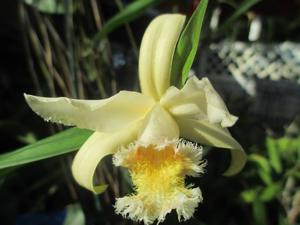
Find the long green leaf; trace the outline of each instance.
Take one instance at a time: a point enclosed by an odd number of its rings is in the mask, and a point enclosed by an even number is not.
[[[271,184],[272,182],[271,171],[271,167],[267,159],[264,157],[260,155],[253,153],[254,154],[250,154],[248,158],[250,162],[251,161],[254,162],[258,165],[259,171],[258,169],[258,173],[262,180],[267,184]]]
[[[0,170],[8,167],[16,166],[36,161],[52,157],[74,151],[78,149],[92,133],[92,131],[76,128],[72,128],[67,130],[46,138],[39,141],[35,143],[16,150],[11,152],[5,153],[0,155]]]
[[[257,199],[253,202],[253,214],[255,223],[253,224],[260,225],[266,225],[268,220],[267,221],[267,216],[265,204],[261,201]]]
[[[97,47],[99,46],[101,40],[109,33],[121,25],[131,21],[143,14],[144,11],[153,6],[156,5],[162,1],[163,0],[137,0],[139,1],[135,1],[129,5],[123,10],[121,11],[105,23],[99,32],[95,35],[94,40],[94,46]]]
[[[180,88],[184,85],[193,62],[198,48],[201,30],[203,21],[207,6],[209,0],[201,0],[197,8],[189,20],[180,37],[176,47],[173,59],[171,73],[171,84]]]
[[[280,156],[280,152],[277,146],[277,141],[273,139],[269,138],[267,138],[266,143],[267,148],[270,161],[270,163],[273,168],[277,173],[281,173],[282,171],[282,165]]]
[[[275,199],[278,194],[282,189],[281,184],[279,183],[273,183],[271,184],[266,186],[261,193],[260,192],[259,199],[263,202],[267,202],[272,200]]]

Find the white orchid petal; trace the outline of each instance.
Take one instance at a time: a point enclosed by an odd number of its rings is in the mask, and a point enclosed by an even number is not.
[[[237,117],[230,114],[225,104],[222,99],[215,90],[208,79],[207,78],[203,78],[202,80],[205,84],[204,90],[208,105],[207,106],[207,110],[208,118],[211,123],[221,123],[222,128],[223,127],[229,127],[233,125],[234,125],[238,118]],[[197,79],[192,79],[196,82],[197,82]]]
[[[163,108],[159,105],[157,104],[145,119],[144,123],[138,138],[139,141],[145,144],[153,144],[164,141],[166,139],[167,139],[171,140],[179,137],[179,129],[176,122],[175,121],[169,113]]]
[[[171,112],[174,112],[174,109],[178,109],[179,106],[185,105],[186,110],[185,115],[183,110],[180,116],[186,116],[187,118],[200,119],[207,119],[211,123],[215,124],[219,124],[223,127],[229,127],[233,125],[238,118],[230,114],[226,106],[221,98],[215,90],[207,78],[204,78],[200,80],[195,76],[192,76],[187,82],[184,87],[180,90],[174,87],[170,87],[166,92],[164,96],[160,99],[160,103]],[[192,109],[190,106],[194,105]]]
[[[136,92],[122,91],[117,94],[107,99],[101,100],[81,100],[71,99],[63,97],[59,98],[48,98],[29,95],[24,94],[26,101],[35,112],[46,120],[67,125],[75,125],[81,128],[84,128],[101,132],[111,132],[125,128],[143,118],[152,107],[154,103],[153,99]]]
[[[72,172],[75,179],[80,185],[90,190],[95,193],[100,193],[106,190],[107,185],[100,185],[94,186],[93,177],[98,164],[106,156],[115,153],[121,146],[125,146],[132,142],[136,139],[139,126],[136,124],[127,129],[112,133],[102,133],[96,132],[90,136],[86,142],[82,146],[76,155],[73,162],[72,167]]]
[[[183,104],[176,106],[172,107],[169,109],[172,115],[177,116],[193,116],[198,114],[200,110],[198,106],[196,104],[188,103],[187,104]]]
[[[189,118],[199,119],[199,118],[203,119],[207,119],[206,101],[204,91],[197,87],[194,87],[194,83],[189,80],[183,88],[179,90],[178,88],[172,86],[168,89],[164,95],[160,100],[160,104],[166,108],[174,116],[181,116]]]
[[[197,142],[201,144],[205,144],[217,147],[229,149],[231,154],[231,163],[229,167],[224,174],[229,176],[238,173],[244,166],[246,162],[246,155],[243,149],[237,141],[232,137],[227,129],[222,127],[217,124],[213,124],[208,121],[194,120],[193,119],[177,118],[176,120],[179,126],[180,130],[180,135],[184,138]]]
[[[176,45],[183,27],[185,19],[185,16],[178,14],[164,14],[166,15],[159,16],[154,19],[147,28],[143,37],[140,49],[139,65],[139,69],[140,85],[143,93],[154,98],[154,99],[158,99],[164,94],[166,90],[170,85],[170,81],[171,65]]]

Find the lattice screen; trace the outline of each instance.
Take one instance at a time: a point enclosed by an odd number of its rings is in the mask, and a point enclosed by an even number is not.
[[[271,44],[255,43],[235,42],[223,41],[218,43],[213,43],[208,46],[201,55],[201,60],[199,68],[201,74],[212,75],[231,75],[246,89],[249,94],[253,94],[254,88],[253,80],[262,79],[278,80],[282,79],[295,80],[300,84],[300,44],[291,42],[275,43]]]

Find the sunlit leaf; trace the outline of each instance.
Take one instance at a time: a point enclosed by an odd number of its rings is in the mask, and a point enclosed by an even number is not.
[[[177,44],[174,55],[173,60],[171,72],[171,84],[179,88],[183,86],[187,78],[196,54],[198,48],[200,36],[202,25],[208,2],[208,0],[201,0],[201,1],[191,17],[183,31]]]
[[[0,155],[0,169],[9,167],[16,166],[32,162],[48,158],[67,153],[73,151],[77,150],[85,141],[91,134],[92,132],[87,130],[75,128],[72,128],[67,130],[46,138],[39,141],[35,143],[13,151],[6,153]]]
[[[258,190],[254,189],[248,189],[250,190],[246,190],[241,193],[241,196],[243,200],[247,203],[251,203],[255,200],[256,196],[257,198]]]
[[[280,151],[283,152],[287,150],[290,146],[289,147],[290,142],[289,138],[285,137],[280,138],[277,142],[278,144],[278,146]]]

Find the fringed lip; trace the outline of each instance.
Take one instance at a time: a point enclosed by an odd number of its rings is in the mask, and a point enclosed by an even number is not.
[[[185,176],[198,176],[203,173],[206,163],[202,158],[202,147],[196,144],[180,139],[167,139],[160,143],[147,145],[138,141],[131,143],[127,148],[123,147],[113,155],[113,163],[117,166],[122,166],[128,169],[130,173],[134,187],[134,193],[116,200],[115,207],[116,213],[121,215],[134,221],[140,222],[142,221],[146,224],[151,224],[155,221],[159,223],[164,221],[167,214],[174,210],[177,212],[179,221],[191,218],[199,203],[203,200],[200,188],[193,188],[193,185],[185,186]]]

